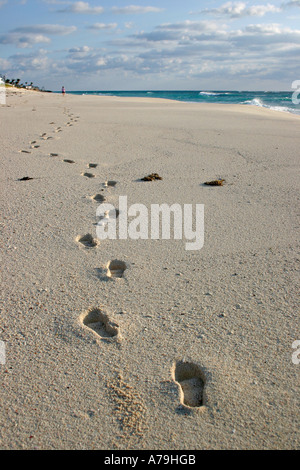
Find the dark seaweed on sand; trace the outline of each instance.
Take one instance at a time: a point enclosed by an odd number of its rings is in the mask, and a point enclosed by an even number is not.
[[[153,173],[149,175],[142,178],[140,179],[143,181],[147,181],[162,180],[162,176],[161,178],[157,173]]]
[[[220,180],[215,180],[203,183],[206,185],[213,186],[223,186],[223,183],[226,181],[223,179],[218,179]]]
[[[19,179],[17,180],[19,181],[26,181],[34,179],[32,178],[27,176]]]

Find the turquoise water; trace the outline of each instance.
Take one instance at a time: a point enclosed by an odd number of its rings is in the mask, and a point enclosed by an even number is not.
[[[293,96],[293,91],[283,92],[233,91],[73,91],[68,94],[83,95],[112,96],[129,97],[148,97],[161,98],[186,102],[214,103],[235,104],[241,104],[250,105],[272,109],[279,111],[300,114],[300,104],[294,104],[292,100]],[[296,98],[300,98],[300,94]]]

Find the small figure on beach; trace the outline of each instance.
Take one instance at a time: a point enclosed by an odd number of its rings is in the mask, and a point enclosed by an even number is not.
[[[65,96],[65,88],[66,87],[62,86],[62,95]]]

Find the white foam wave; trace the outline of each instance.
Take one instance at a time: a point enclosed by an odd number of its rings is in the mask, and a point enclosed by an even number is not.
[[[200,92],[199,95],[210,96],[216,96],[221,95],[221,93],[211,92]]]
[[[255,99],[245,101],[240,104],[242,104],[249,105],[266,108],[272,110],[282,112],[290,113],[294,113],[298,114],[296,110],[295,109],[283,106],[273,106],[262,103],[264,102],[258,98],[253,98]]]

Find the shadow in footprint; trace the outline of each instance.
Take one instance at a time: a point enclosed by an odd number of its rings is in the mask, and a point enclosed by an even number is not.
[[[173,379],[179,385],[180,391],[180,400],[181,404],[189,408],[199,408],[203,406],[205,401],[204,393],[204,389],[206,380],[203,372],[199,366],[193,363],[183,361],[179,361],[174,364],[172,371]]]
[[[86,166],[88,166],[88,168],[97,168],[98,164],[92,163],[90,163]]]
[[[96,176],[94,174],[87,172],[83,173],[81,175],[86,177],[89,178],[93,178]]]
[[[104,202],[106,200],[105,196],[104,196],[100,194],[96,194],[92,196],[91,199],[99,203]]]
[[[107,271],[106,273],[108,278],[122,278],[127,267],[125,262],[121,261],[116,259],[109,262],[107,266]]]
[[[115,187],[117,185],[117,181],[109,180],[111,181],[105,181],[103,185],[105,186],[103,187]]]
[[[70,163],[71,164],[75,163],[75,161],[68,159],[64,159],[63,162]]]
[[[100,244],[98,240],[94,238],[93,237],[91,234],[87,234],[83,236],[80,236],[80,235],[76,237],[76,241],[86,248],[92,248],[96,247]]]
[[[87,311],[80,316],[80,321],[82,325],[92,330],[99,338],[104,340],[119,339],[120,335],[119,325],[111,321],[108,317],[101,309],[97,308],[92,308]]]
[[[117,219],[118,218],[120,213],[119,209],[116,208],[113,210],[108,211],[108,216],[109,218],[113,218]]]

